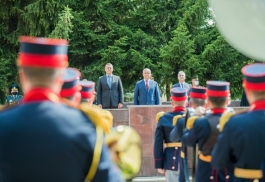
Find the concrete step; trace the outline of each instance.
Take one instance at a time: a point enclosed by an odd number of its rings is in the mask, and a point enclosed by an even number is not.
[[[156,176],[152,177],[136,177],[131,181],[134,182],[166,182],[166,178],[164,177],[159,176]]]

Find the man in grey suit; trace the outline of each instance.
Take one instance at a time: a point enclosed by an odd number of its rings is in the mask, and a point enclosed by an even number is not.
[[[185,72],[181,71],[179,71],[178,76],[179,83],[174,84],[172,87],[172,88],[177,87],[186,88],[188,96],[188,103],[190,99],[189,95],[191,86],[187,83],[185,81],[186,77],[185,76]],[[187,106],[189,106],[188,104]]]
[[[158,86],[157,82],[154,81],[150,79],[151,77],[151,70],[147,68],[146,67],[143,71],[143,75],[144,79],[140,81],[137,82],[134,91],[134,105],[159,105],[160,103],[160,95]]]
[[[104,109],[121,108],[123,105],[124,96],[123,91],[122,83],[120,77],[112,74],[113,70],[113,66],[110,62],[105,65],[105,69],[106,75],[100,77],[98,81],[97,90],[97,102],[98,106],[103,108]]]
[[[185,82],[185,77],[186,79],[185,74],[183,71],[179,71],[178,76],[179,83],[174,84],[172,87],[172,88],[177,87],[186,88],[188,93],[189,93],[190,87],[190,85],[189,84]]]

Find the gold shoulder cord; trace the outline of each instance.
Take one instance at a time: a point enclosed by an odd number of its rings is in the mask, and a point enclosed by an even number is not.
[[[103,110],[97,107],[87,107],[87,105],[86,104],[82,104],[80,105],[80,109],[83,113],[87,114],[86,115],[96,127],[96,140],[94,148],[93,156],[90,168],[85,179],[89,181],[92,181],[95,175],[99,165],[102,148],[104,141],[104,134],[103,127],[102,123],[104,122],[101,116],[102,113],[100,112]]]
[[[93,157],[91,165],[87,175],[85,179],[89,181],[93,181],[92,180],[94,177],[99,164],[101,154],[102,150],[103,142],[103,130],[101,126],[97,126],[96,129],[96,141],[94,149]]]

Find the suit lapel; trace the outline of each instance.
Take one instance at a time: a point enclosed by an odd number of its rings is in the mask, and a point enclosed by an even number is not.
[[[145,84],[145,80],[143,79],[141,84],[144,90],[147,92]]]
[[[153,83],[151,79],[149,82],[148,89],[148,93],[150,89],[151,88]]]
[[[106,74],[103,78],[103,82],[106,82],[104,83],[108,85],[108,83]],[[108,86],[108,87],[109,87],[110,86]]]

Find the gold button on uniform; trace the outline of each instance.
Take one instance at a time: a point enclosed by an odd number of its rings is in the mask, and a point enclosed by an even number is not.
[[[175,147],[175,149],[178,149],[178,147]]]
[[[176,158],[177,157],[173,157],[174,161]]]
[[[213,180],[215,178],[212,176],[210,176],[210,179]]]
[[[175,169],[174,165],[172,168],[173,169]]]
[[[254,179],[253,182],[259,182],[259,180],[258,179]]]
[[[225,178],[228,179],[230,178],[228,174]]]

